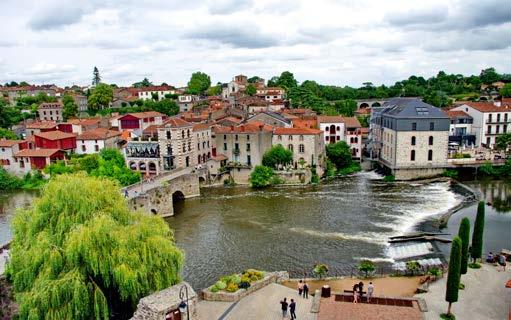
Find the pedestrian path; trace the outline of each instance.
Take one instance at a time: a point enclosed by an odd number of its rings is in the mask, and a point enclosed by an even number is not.
[[[290,299],[295,299],[297,308],[296,309],[297,319],[304,320],[316,320],[316,314],[310,312],[312,301],[312,297],[305,299],[299,297],[297,291],[279,284],[272,283],[243,298],[236,304],[224,302],[200,301],[198,305],[198,313],[199,319],[208,319],[237,320],[241,319],[248,320],[272,320],[276,319],[281,320],[282,316],[280,301],[285,297],[290,301]],[[288,319],[290,318],[288,313]]]

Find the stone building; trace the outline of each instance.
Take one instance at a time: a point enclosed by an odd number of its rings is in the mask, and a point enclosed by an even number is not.
[[[197,160],[197,164],[205,164],[211,157],[211,150],[212,146],[211,137],[211,129],[210,125],[204,124],[193,124],[194,145],[196,148],[195,152]]]
[[[195,140],[193,136],[193,124],[177,117],[173,117],[164,122],[164,124],[158,127],[158,140],[162,163],[164,171],[180,168],[192,167],[197,164]]]
[[[325,145],[323,139],[323,131],[315,129],[299,128],[275,128],[272,139],[273,145],[279,144],[293,152],[293,164],[295,168],[305,167],[309,165],[316,166],[318,175],[322,175],[324,170],[325,154]]]
[[[63,121],[63,117],[62,110],[63,107],[61,103],[42,103],[38,108],[39,120],[42,121],[54,121],[59,122]]]
[[[396,179],[403,180],[432,176],[442,173],[447,164],[448,142],[450,119],[446,114],[439,109],[423,102],[416,98],[394,98],[385,103],[374,119],[380,132],[372,137],[379,137],[382,141],[375,141],[381,145],[379,160],[380,164],[388,168],[395,175]]]

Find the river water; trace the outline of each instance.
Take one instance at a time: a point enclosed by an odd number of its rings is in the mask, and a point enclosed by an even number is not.
[[[245,187],[203,189],[200,197],[186,200],[178,205],[175,216],[166,219],[175,234],[176,243],[187,253],[183,277],[198,289],[214,283],[219,276],[240,271],[247,268],[256,268],[266,270],[287,270],[296,273],[311,269],[314,263],[319,262],[338,268],[350,266],[365,258],[384,264],[390,264],[393,258],[389,255],[387,241],[389,237],[414,230],[422,221],[429,220],[457,205],[464,198],[452,190],[446,182],[428,184],[403,182],[386,183],[381,180],[381,176],[371,172],[365,172],[315,186],[282,187],[258,191]],[[511,247],[511,214],[507,213],[511,204],[511,183],[494,182],[468,182],[470,186],[483,192],[499,210],[487,207],[485,246],[491,250],[499,250],[504,247]],[[10,239],[9,223],[15,208],[30,204],[33,194],[24,192],[13,195],[0,195],[0,244]],[[445,232],[456,234],[461,217],[468,216],[473,220],[475,215],[475,205],[469,205],[452,217]],[[443,251],[448,250],[447,246],[440,246]]]

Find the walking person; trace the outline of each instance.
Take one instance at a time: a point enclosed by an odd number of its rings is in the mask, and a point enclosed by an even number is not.
[[[298,286],[298,290],[299,296],[302,296],[304,284],[302,280],[299,280]]]
[[[355,284],[353,287],[353,303],[358,303],[358,284]]]
[[[307,282],[304,281],[303,288],[303,297],[307,299],[308,299],[309,287],[307,283]]]
[[[287,318],[288,303],[287,300],[286,302],[287,298],[284,298],[281,302],[280,300],[281,307],[283,318],[283,319]]]
[[[370,282],[367,288],[367,301],[369,304],[373,295],[374,290],[374,286],[373,286],[372,282]]]
[[[505,255],[501,253],[498,258],[498,263],[502,268],[502,272],[503,270],[505,273],[506,261],[506,257]],[[501,271],[501,270],[497,270],[500,271]]]
[[[295,308],[296,310],[296,304],[294,300],[295,299],[291,299],[291,303],[289,304],[289,308],[290,312],[291,320],[296,319]]]
[[[125,198],[128,198],[129,194],[128,195],[128,190],[125,190],[124,193]]]
[[[362,282],[363,281],[359,282],[358,287],[359,285],[359,301],[362,302],[363,292],[364,283]]]

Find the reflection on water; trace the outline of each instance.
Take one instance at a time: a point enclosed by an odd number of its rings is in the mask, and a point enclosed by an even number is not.
[[[489,204],[494,208],[496,212],[506,213],[511,211],[511,185],[509,181],[493,180],[490,179],[486,180],[482,180],[478,184],[485,202]]]
[[[16,208],[24,208],[30,206],[34,198],[37,193],[36,191],[21,191],[23,192],[9,193],[11,192],[0,193],[0,245],[4,244],[9,241],[12,237],[10,229],[10,224],[15,212]]]

